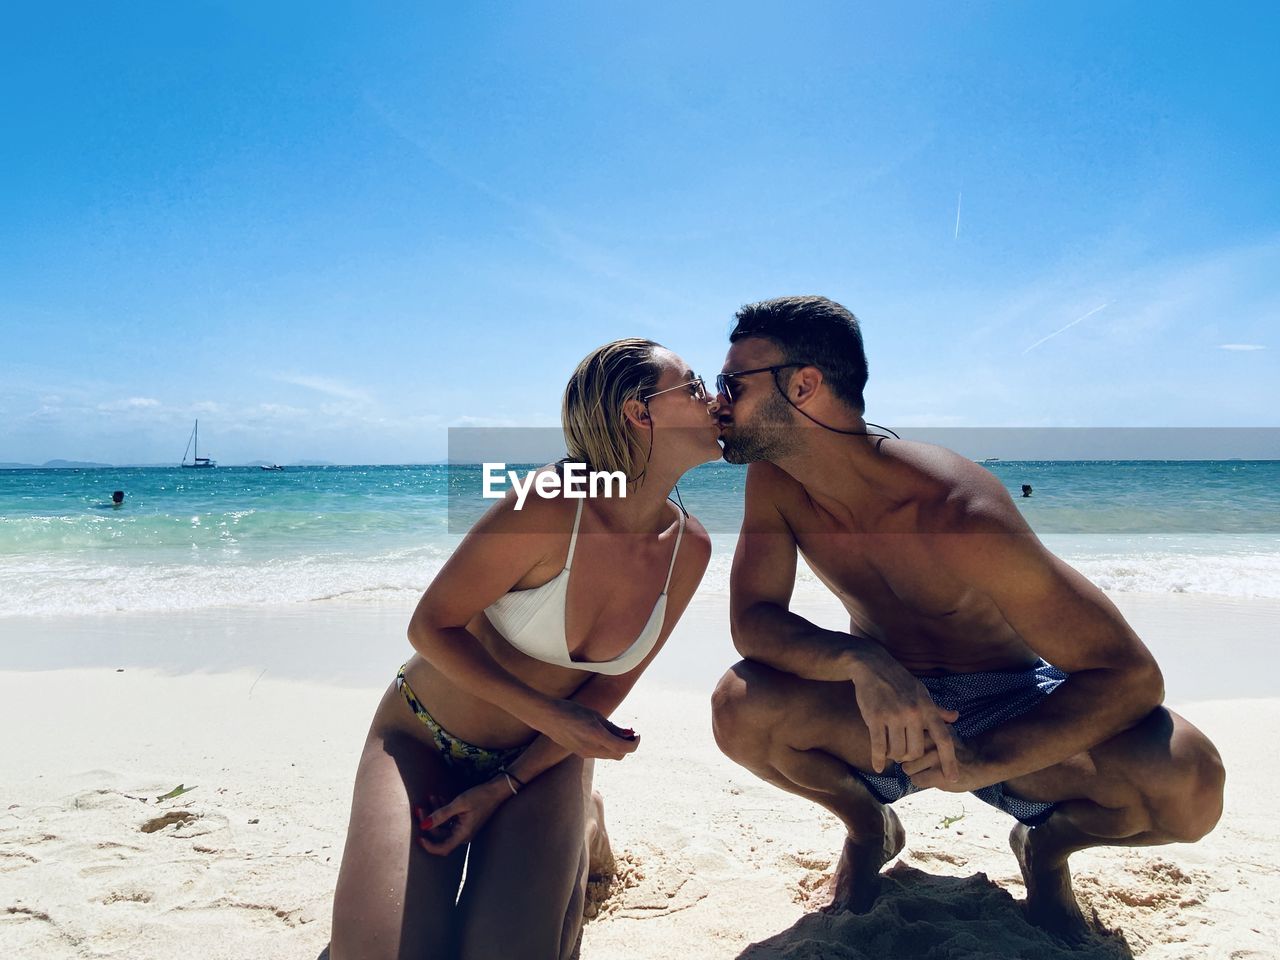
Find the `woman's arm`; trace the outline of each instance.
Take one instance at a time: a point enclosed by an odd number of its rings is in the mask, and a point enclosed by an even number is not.
[[[711,551],[709,536],[697,521],[689,518],[684,541],[688,546],[677,560],[669,595],[670,601],[661,634],[653,649],[637,667],[627,673],[615,676],[594,673],[567,701],[602,718],[609,716],[622,702],[662,648],[688,605],[705,572]],[[420,845],[433,854],[446,855],[473,837],[499,806],[521,789],[500,773],[490,780],[462,793],[448,804],[434,811],[419,813]],[[575,752],[545,734],[536,738],[505,770],[525,785]],[[612,740],[624,748],[615,759],[620,759],[639,745],[639,735],[624,739],[629,733],[604,720],[605,731]],[[446,829],[434,836],[429,831],[439,831],[443,825]]]
[[[494,703],[537,730],[551,700],[503,668],[466,628],[473,618],[539,567],[552,567],[561,538],[557,514],[568,513],[564,501],[536,498],[527,503],[525,510],[516,511],[514,495],[510,494],[478,520],[424,592],[410,620],[406,635],[413,648],[452,682],[473,696]]]
[[[536,570],[562,570],[565,535],[575,509],[569,500],[533,498],[519,511],[513,494],[492,507],[474,526],[425,591],[411,619],[407,634],[411,645],[457,687],[478,698],[491,703],[583,757],[615,758],[632,747],[611,734],[594,711],[572,702],[549,697],[506,670],[466,628],[474,617]]]
[[[475,837],[499,806],[516,795],[534,779],[574,753],[544,733],[539,735],[516,760],[489,780],[467,790],[435,810],[416,810],[420,834],[418,842],[429,853],[446,856]],[[636,681],[651,657],[633,671],[619,676],[592,675],[568,700],[598,718],[605,733],[617,746],[617,753],[609,759],[621,759],[639,745],[639,736],[614,726],[604,718],[621,703]]]
[[[594,711],[607,718],[617,709],[664,646],[671,633],[685,611],[705,573],[711,551],[710,537],[695,518],[688,517],[684,539],[685,546],[678,558],[669,593],[670,601],[661,633],[654,647],[640,664],[627,673],[614,676],[595,673],[570,697],[571,701]],[[571,753],[548,737],[540,735],[507,769],[525,784],[557,764]],[[631,750],[638,746],[640,738],[637,734],[630,742]],[[632,731],[622,731],[610,724],[613,730],[620,733]]]

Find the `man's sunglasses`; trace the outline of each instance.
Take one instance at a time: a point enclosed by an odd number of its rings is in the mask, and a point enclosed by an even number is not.
[[[704,381],[701,377],[695,376],[693,379],[683,382],[672,387],[649,394],[640,398],[641,402],[648,404],[654,397],[683,388],[692,387],[691,394],[695,399],[705,402],[709,399]]]
[[[734,403],[734,381],[738,378],[767,371],[775,376],[775,385],[777,385],[776,376],[777,371],[791,367],[813,366],[808,362],[790,362],[771,366],[729,372],[719,374],[716,379],[716,387],[718,395],[723,395],[730,404]]]

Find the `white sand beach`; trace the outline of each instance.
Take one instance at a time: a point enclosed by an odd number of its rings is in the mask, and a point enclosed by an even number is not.
[[[10,958],[314,958],[324,948],[356,761],[374,705],[406,650],[402,607],[321,603],[276,610],[241,609],[187,614],[7,619],[0,622],[0,730],[0,946]],[[841,827],[829,814],[760,782],[721,756],[711,739],[708,700],[711,684],[731,659],[723,596],[702,595],[618,718],[642,734],[642,749],[622,763],[597,765],[619,872],[584,933],[582,956],[591,960],[663,958],[1145,958],[1274,958],[1280,921],[1279,841],[1270,812],[1280,773],[1273,744],[1280,731],[1280,702],[1267,687],[1280,661],[1273,644],[1280,603],[1177,595],[1114,597],[1163,663],[1170,702],[1217,742],[1228,769],[1226,812],[1216,831],[1198,845],[1078,853],[1073,859],[1078,897],[1104,934],[1072,952],[1026,923],[1020,908],[1024,890],[1005,839],[1013,821],[969,796],[922,794],[897,805],[909,837],[875,909],[865,917],[817,912],[841,842]],[[839,621],[832,604],[806,597],[800,611],[821,622]],[[182,783],[190,792],[157,801]]]

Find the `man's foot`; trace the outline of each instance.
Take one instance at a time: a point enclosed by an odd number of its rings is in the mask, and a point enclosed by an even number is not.
[[[870,909],[879,889],[879,872],[884,865],[898,855],[905,843],[905,831],[895,813],[887,806],[881,806],[884,821],[882,837],[878,839],[846,838],[840,861],[831,883],[832,901],[822,910],[829,913],[843,911],[865,913]]]
[[[1013,828],[1008,841],[1019,863],[1027,893],[1027,912],[1032,923],[1054,934],[1069,944],[1076,944],[1087,938],[1089,929],[1073,893],[1069,869],[1065,857],[1046,855],[1043,848],[1041,828],[1035,828],[1019,823]]]

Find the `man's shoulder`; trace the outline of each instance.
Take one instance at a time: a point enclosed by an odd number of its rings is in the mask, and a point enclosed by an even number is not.
[[[980,465],[948,448],[919,442],[906,441],[895,445],[894,455],[914,475],[914,500],[922,528],[937,532],[1023,532],[1027,527],[1010,495],[998,478]]]
[[[890,456],[918,471],[921,476],[938,483],[954,484],[973,481],[982,478],[996,479],[991,473],[970,459],[948,448],[934,444],[908,440],[897,440],[884,444],[880,451],[882,456]]]

